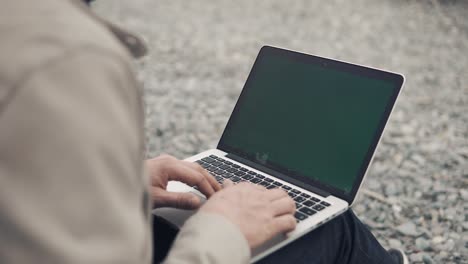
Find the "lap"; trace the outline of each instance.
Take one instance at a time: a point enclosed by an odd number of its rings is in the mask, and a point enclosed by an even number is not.
[[[351,209],[320,227],[312,231],[290,244],[275,252],[258,262],[260,264],[291,263],[306,263],[310,264],[321,263],[393,263],[387,252],[379,243],[368,229],[354,214]]]
[[[317,263],[381,263],[388,264],[392,263],[390,257],[367,228],[354,214],[350,209],[347,212],[337,217],[329,222],[305,235],[292,243],[264,258],[256,263],[263,264],[288,263],[306,263],[310,264]],[[154,241],[153,246],[155,263],[158,263],[164,259],[177,233],[177,230],[161,218],[155,217],[153,223],[153,237]]]

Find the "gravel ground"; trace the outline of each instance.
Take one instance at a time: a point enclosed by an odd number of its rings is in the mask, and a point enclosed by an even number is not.
[[[371,229],[385,247],[403,247],[413,263],[468,263],[468,1],[368,0],[288,1],[238,0],[234,1],[136,0],[97,1],[93,6],[98,13],[144,36],[148,41],[152,54],[135,65],[145,90],[148,156],[154,156],[164,152],[182,158],[215,146],[231,112],[259,48],[264,44],[268,44],[397,71],[406,74],[407,82],[387,129],[354,210]]]

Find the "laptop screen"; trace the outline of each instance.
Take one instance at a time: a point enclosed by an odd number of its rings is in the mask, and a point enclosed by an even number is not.
[[[363,176],[401,86],[392,79],[379,77],[379,71],[354,65],[268,47],[264,47],[258,57],[220,142],[220,147],[240,156],[310,184],[318,183],[331,189],[347,194],[351,193],[356,182]]]

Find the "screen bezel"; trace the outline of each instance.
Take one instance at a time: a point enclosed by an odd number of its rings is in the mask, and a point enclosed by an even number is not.
[[[264,56],[281,56],[286,57],[306,63],[320,66],[342,71],[367,77],[391,82],[394,86],[394,92],[386,107],[373,138],[364,160],[361,166],[358,174],[353,184],[351,191],[347,192],[332,186],[324,184],[320,182],[304,176],[298,175],[293,175],[284,168],[280,168],[271,164],[262,164],[262,166],[275,171],[304,183],[301,187],[307,188],[309,186],[313,189],[321,189],[352,204],[356,196],[357,192],[366,173],[391,112],[404,82],[404,76],[400,74],[385,71],[335,60],[283,49],[269,46],[263,46],[260,51],[256,59],[249,75],[219,142],[217,148],[228,153],[231,153],[249,161],[256,162],[254,158],[244,153],[240,150],[226,145],[223,140],[227,131],[229,130],[243,100],[246,91],[252,87],[250,84],[256,74],[259,62]]]

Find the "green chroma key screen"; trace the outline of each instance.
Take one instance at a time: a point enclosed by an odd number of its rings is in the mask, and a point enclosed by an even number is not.
[[[239,100],[219,144],[243,157],[274,169],[278,169],[290,175],[298,175],[335,188],[347,193],[352,190],[354,181],[359,174],[374,140],[384,117],[387,106],[393,104],[392,99],[396,90],[395,83],[344,71],[321,65],[298,60],[291,57],[270,55],[259,57]]]

